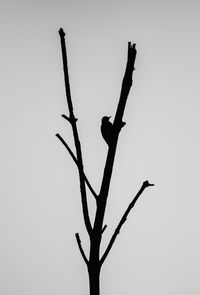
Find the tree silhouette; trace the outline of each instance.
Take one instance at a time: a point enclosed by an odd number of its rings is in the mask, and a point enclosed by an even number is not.
[[[113,124],[109,122],[109,127],[104,126],[106,135],[102,134],[108,145],[108,150],[100,190],[98,194],[93,189],[84,171],[83,159],[77,126],[77,119],[74,114],[73,105],[71,97],[70,87],[68,71],[67,56],[65,42],[65,34],[62,28],[59,31],[61,45],[66,95],[69,112],[69,116],[63,115],[61,116],[70,123],[72,128],[76,153],[75,155],[69,146],[60,134],[55,134],[65,147],[76,164],[79,174],[80,188],[83,216],[85,225],[89,238],[90,244],[89,257],[87,257],[81,244],[79,233],[75,234],[78,246],[83,259],[87,267],[89,278],[90,295],[100,295],[100,274],[101,268],[110,251],[123,224],[126,220],[129,213],[134,206],[137,200],[146,188],[153,185],[148,182],[148,180],[144,181],[140,189],[131,202],[121,218],[111,238],[103,255],[100,258],[100,249],[103,233],[107,226],[108,225],[104,225],[104,218],[111,179],[118,140],[120,132],[125,123],[122,121],[127,99],[132,83],[132,77],[136,55],[135,44],[128,43],[128,53],[126,69],[122,84],[121,92]],[[89,214],[86,190],[86,186],[88,187],[96,202],[96,211],[93,225],[91,222]],[[107,139],[110,135],[110,140]]]

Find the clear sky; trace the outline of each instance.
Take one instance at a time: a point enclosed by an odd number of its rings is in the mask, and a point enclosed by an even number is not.
[[[103,115],[114,115],[118,100],[126,62],[128,40],[134,42],[138,51],[133,85],[128,100],[124,118],[127,124],[120,136],[106,215],[107,228],[104,237],[103,250],[122,214],[146,178],[155,185],[144,192],[122,229],[102,269],[102,295],[114,294],[161,295],[200,295],[199,273],[200,269],[200,189],[199,185],[200,147],[200,36],[200,4],[196,1],[147,1],[143,0],[105,1],[58,1],[19,1],[1,1],[0,17],[1,21],[0,32],[1,47],[0,52],[0,131],[1,137],[0,164],[0,295],[88,295],[88,281],[86,269],[77,247],[73,233],[79,232],[83,241],[83,246],[88,254],[88,242],[82,219],[78,177],[75,165],[55,135],[58,131],[72,147],[73,141],[70,127],[59,115],[67,113],[58,30],[61,26],[66,31],[71,88],[82,146],[86,172],[98,193],[107,147],[100,134],[100,122]]]

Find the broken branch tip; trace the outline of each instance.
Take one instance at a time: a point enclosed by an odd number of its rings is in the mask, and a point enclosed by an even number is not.
[[[154,184],[148,182],[150,181],[147,180],[143,182],[143,186],[146,187],[150,186],[154,186]]]
[[[60,37],[64,37],[65,36],[65,32],[64,32],[63,28],[60,28],[58,32],[59,32]]]

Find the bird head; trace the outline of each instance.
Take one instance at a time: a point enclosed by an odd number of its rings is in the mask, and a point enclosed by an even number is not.
[[[111,117],[112,116],[104,116],[102,119],[102,123],[103,123],[106,122],[104,123],[108,122]]]

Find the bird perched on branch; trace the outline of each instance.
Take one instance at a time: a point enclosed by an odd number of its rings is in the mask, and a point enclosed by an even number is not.
[[[115,132],[113,131],[120,132],[121,128],[125,126],[123,125],[127,125],[126,124],[125,122],[120,122],[116,129],[114,130],[113,124],[108,120],[112,117],[110,116],[104,116],[102,119],[101,130],[102,136],[108,145],[110,145],[112,143]]]
[[[102,119],[101,124],[102,122],[101,126],[101,130],[102,136],[108,145],[110,145],[113,139],[113,126],[111,122],[108,120],[112,117],[108,116],[104,116]]]

